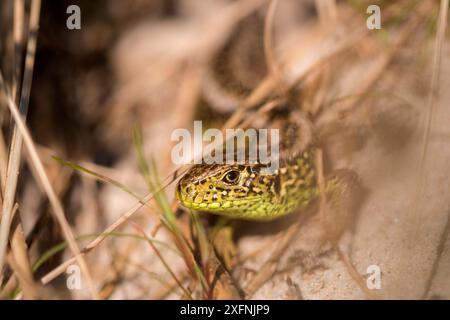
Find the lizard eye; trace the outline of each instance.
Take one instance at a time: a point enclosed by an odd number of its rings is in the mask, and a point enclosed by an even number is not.
[[[229,184],[235,183],[238,181],[240,174],[240,172],[235,170],[230,170],[232,171],[227,172],[224,176],[222,180],[227,183],[231,183]]]

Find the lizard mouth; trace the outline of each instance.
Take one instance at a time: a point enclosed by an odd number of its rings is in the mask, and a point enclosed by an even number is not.
[[[180,202],[183,206],[191,209],[205,211],[212,211],[217,210],[221,211],[223,203],[217,202],[211,202],[205,201],[204,197],[202,196],[202,192],[198,192],[195,188],[184,187],[179,183],[176,189],[176,197]]]
[[[199,210],[207,210],[208,208],[219,207],[221,205],[212,205],[212,203],[207,203],[201,193],[194,189],[196,188],[183,187],[180,183],[176,189],[176,197],[184,207]]]
[[[176,198],[180,201],[181,205],[187,208],[200,211],[204,211],[212,213],[220,213],[232,216],[235,216],[236,211],[239,211],[239,206],[242,205],[242,200],[238,200],[212,201],[208,201],[202,196],[202,192],[198,192],[192,188],[185,189],[179,184],[176,189]],[[259,201],[261,199],[258,197],[251,197],[246,199],[247,202],[254,203]]]
[[[196,192],[187,193],[185,188],[182,187],[181,184],[178,184],[176,190],[176,197],[183,205],[186,203],[192,202],[196,195]]]

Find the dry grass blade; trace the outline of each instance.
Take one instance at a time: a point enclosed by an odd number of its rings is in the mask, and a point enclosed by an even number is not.
[[[19,284],[22,289],[23,297],[25,299],[36,299],[41,296],[39,288],[33,280],[32,276],[29,272],[29,270],[24,269],[20,262],[17,260],[17,256],[13,254],[8,254],[7,259],[10,266],[18,280]]]
[[[12,94],[17,105],[19,105],[19,97],[20,89],[19,85],[21,76],[22,54],[23,46],[22,46],[24,26],[24,11],[25,9],[23,0],[14,1],[14,31],[14,54],[12,57],[12,65],[14,66],[14,70],[12,80]],[[4,139],[3,132],[0,132],[0,168],[1,186],[2,194],[4,194],[4,190],[6,183],[7,169],[8,165],[7,154],[7,148]]]
[[[105,240],[108,235],[119,227],[131,217],[149,201],[154,198],[154,194],[147,194],[141,201],[137,203],[131,208],[126,212],[119,217],[116,221],[109,226],[98,236],[92,241],[83,248],[82,252],[67,260],[51,271],[41,278],[41,283],[46,284],[51,281],[66,270],[67,267],[78,259],[78,257],[83,256],[90,251],[96,247]],[[163,185],[156,193],[164,189],[167,185]]]
[[[418,209],[423,192],[426,178],[425,171],[425,167],[429,152],[429,142],[431,130],[435,113],[435,106],[439,91],[440,67],[441,63],[442,51],[447,23],[447,16],[449,4],[449,0],[441,0],[440,3],[439,16],[437,24],[437,30],[434,48],[434,53],[432,67],[431,90],[429,96],[426,117],[425,128],[422,142],[423,144],[420,161],[419,176],[416,193],[413,201],[413,217],[412,221],[414,226],[420,226],[420,223],[418,215]]]
[[[79,254],[80,252],[71,229],[66,219],[62,205],[58,199],[46,173],[42,163],[37,153],[37,151],[33,141],[17,108],[9,95],[6,96],[8,106],[20,133],[22,135],[33,165],[35,167],[38,178],[49,199],[52,208],[57,220],[60,225],[64,235],[69,244],[70,248],[77,257],[76,261],[79,265],[84,276],[88,284],[89,289],[93,298],[97,298],[96,290],[95,289],[85,261]],[[0,76],[0,81],[3,85],[3,80]]]
[[[15,197],[20,163],[22,142],[22,137],[16,126],[13,132],[5,185],[5,192],[1,218],[0,235],[0,273],[3,268],[11,222],[11,215]],[[27,46],[27,53],[25,61],[25,70],[23,79],[21,96],[20,101],[20,108],[21,116],[26,117],[31,87],[37,39],[37,33],[39,22],[41,0],[36,0],[32,2],[28,35],[29,34]],[[20,11],[19,7],[16,11]]]
[[[414,213],[415,222],[419,225],[419,217],[417,216],[417,212],[424,186],[426,177],[425,174],[425,167],[427,159],[429,147],[429,140],[434,117],[436,100],[439,92],[439,87],[440,69],[442,53],[442,47],[444,42],[447,23],[448,10],[449,4],[449,0],[441,0],[438,21],[438,28],[436,36],[433,63],[431,86],[431,90],[428,102],[426,125],[423,138],[423,150],[421,156],[419,181],[417,189],[417,193],[415,198]],[[422,296],[423,299],[427,298],[430,290],[435,273],[443,251],[445,242],[450,232],[450,214],[447,217],[447,222],[441,236],[437,249],[436,258],[433,263],[431,270],[426,283],[424,292]]]
[[[337,251],[339,258],[344,264],[349,274],[353,280],[358,286],[368,299],[375,300],[379,300],[383,298],[366,287],[368,286],[367,285],[363,278],[356,269],[350,260],[348,253],[343,252],[340,247],[336,244],[335,249]]]
[[[364,78],[360,82],[359,86],[355,91],[355,99],[351,99],[346,103],[342,104],[339,108],[326,110],[323,114],[319,116],[318,125],[322,125],[335,119],[336,119],[336,114],[350,113],[350,110],[359,105],[366,96],[365,93],[369,92],[377,83],[382,77],[383,73],[397,55],[399,50],[407,41],[420,24],[422,22],[422,18],[430,11],[430,2],[423,2],[417,9],[417,14],[412,17],[408,23],[400,30],[398,35],[390,48],[377,58],[376,62],[367,72]]]
[[[13,97],[17,104],[19,104],[19,98],[18,94],[20,89],[18,85],[20,80],[21,67],[22,53],[22,41],[24,25],[24,11],[25,9],[23,0],[15,0],[14,3],[14,43],[15,51],[13,57],[14,72],[13,75],[12,91]]]
[[[177,276],[174,273],[164,258],[156,247],[153,243],[152,241],[147,241],[160,260],[163,264],[165,268],[170,274],[171,276],[177,284],[178,286],[184,293],[188,298],[192,300],[192,297],[190,292],[186,289],[184,287],[181,283]],[[141,235],[147,239],[148,239],[144,231],[140,226],[135,223],[132,223],[132,225]]]
[[[78,172],[83,173],[103,182],[108,183],[114,186],[130,195],[136,199],[142,204],[146,206],[150,209],[155,210],[151,205],[147,203],[137,194],[125,185],[122,183],[107,176],[97,172],[95,172],[85,167],[75,163],[68,161],[62,159],[56,156],[51,157],[62,165],[69,167]]]
[[[357,30],[344,39],[335,44],[335,46],[328,52],[324,54],[319,54],[314,62],[309,65],[308,67],[298,71],[286,82],[287,89],[291,89],[300,83],[305,77],[309,73],[319,68],[330,60],[334,56],[355,45],[359,41],[363,39],[363,37],[367,31],[367,29],[363,29],[361,30]],[[225,128],[236,127],[245,116],[246,111],[254,107],[263,101],[272,94],[278,84],[277,79],[272,76],[274,75],[268,74],[261,82],[245,99],[239,109],[238,109],[232,114],[223,127]],[[290,67],[293,67],[296,61],[287,60],[285,61],[281,61],[280,65],[284,65],[283,70],[289,70]]]
[[[352,278],[355,282],[369,299],[375,300],[381,298],[369,290],[366,285],[362,277],[358,272],[351,262],[348,253],[343,252],[339,246],[339,239],[333,236],[328,240],[331,240],[333,246],[337,252],[340,259],[344,264],[348,272]],[[323,152],[320,148],[316,152],[316,167],[318,172],[317,177],[317,183],[319,187],[320,198],[319,207],[319,214],[326,232],[331,235],[334,231],[327,230],[328,225],[326,222],[326,214],[328,213],[326,209],[327,201],[325,187],[325,180],[323,166]]]
[[[266,58],[266,62],[270,73],[277,83],[279,90],[281,94],[286,94],[287,90],[283,83],[283,79],[278,65],[276,61],[274,53],[273,28],[274,21],[276,10],[278,4],[278,0],[271,0],[266,16],[264,28],[264,49]]]
[[[255,294],[257,290],[273,276],[277,270],[278,263],[280,258],[292,242],[299,229],[303,222],[297,222],[289,227],[286,231],[283,236],[278,242],[276,247],[271,253],[269,260],[265,262],[258,272],[250,281],[245,288],[246,298],[249,299]]]
[[[335,19],[337,15],[337,8],[336,1],[334,0],[315,0],[315,4],[319,15],[320,21],[324,25],[328,24],[331,20]]]
[[[18,274],[18,279],[21,283],[25,282],[25,286],[21,284],[21,287],[25,289],[28,286],[26,285],[32,283],[35,285],[29,286],[29,290],[24,290],[24,297],[30,299],[38,297],[37,290],[34,290],[36,286],[33,281],[32,270],[30,262],[28,256],[28,248],[25,239],[22,226],[19,220],[19,215],[15,215],[15,220],[17,220],[17,225],[12,233],[11,242],[11,251],[9,261],[10,266],[15,269]],[[11,265],[11,261],[17,265]]]

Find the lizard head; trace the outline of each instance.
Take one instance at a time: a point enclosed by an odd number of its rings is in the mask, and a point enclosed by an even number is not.
[[[261,174],[262,165],[252,165],[248,164],[244,165],[235,164],[229,165],[220,165],[214,164],[210,165],[203,164],[199,165],[195,165],[179,180],[176,190],[176,194],[182,205],[189,208],[197,210],[221,214],[233,217],[246,218],[257,218],[257,212],[262,210],[265,204],[270,204],[271,200],[271,195],[275,186],[276,178],[272,175],[265,175]]]

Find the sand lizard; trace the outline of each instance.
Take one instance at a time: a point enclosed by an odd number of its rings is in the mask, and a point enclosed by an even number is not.
[[[305,207],[320,194],[314,162],[315,146],[311,146],[299,153],[289,161],[285,161],[273,174],[260,174],[264,166],[260,164],[204,164],[194,165],[180,180],[177,185],[176,194],[182,205],[189,208],[201,211],[214,213],[234,218],[240,218],[258,220],[269,220],[283,216],[292,212],[299,208]],[[349,177],[354,180],[356,174],[348,170],[340,170],[325,180],[325,193],[335,200],[345,188]]]

